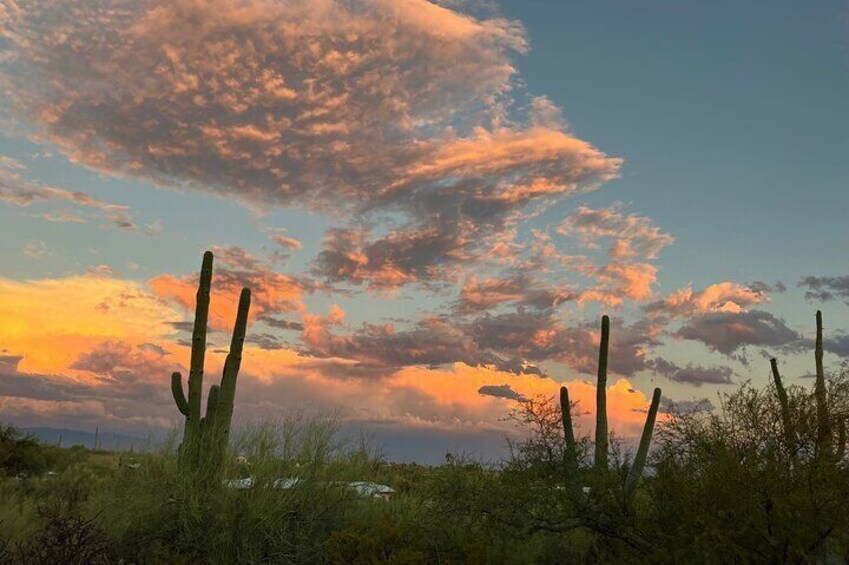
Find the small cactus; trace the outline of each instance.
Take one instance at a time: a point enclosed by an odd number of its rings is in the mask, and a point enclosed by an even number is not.
[[[240,367],[251,297],[250,289],[242,288],[230,350],[225,362],[221,385],[212,385],[209,392],[205,418],[201,414],[204,364],[213,260],[213,254],[208,251],[204,254],[200,276],[192,338],[192,346],[187,398],[184,392],[181,373],[172,373],[171,389],[177,408],[185,417],[183,442],[180,447],[180,465],[197,470],[204,468],[215,474],[221,473],[229,437],[235,397],[236,383]]]

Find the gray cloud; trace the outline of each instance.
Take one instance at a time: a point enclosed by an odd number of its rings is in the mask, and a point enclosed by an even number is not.
[[[738,348],[749,345],[781,347],[800,340],[801,336],[795,331],[789,328],[784,321],[767,312],[758,310],[732,313],[720,312],[705,314],[691,319],[678,330],[675,335],[680,338],[700,341],[709,347],[726,355],[732,355]]]
[[[504,276],[497,278],[479,278],[473,274],[466,280],[462,288],[459,299],[454,306],[454,311],[458,314],[463,315],[482,312],[507,304],[539,310],[543,310],[555,307],[563,303],[577,298],[577,294],[573,291],[562,287],[558,288],[549,286],[527,274],[518,272],[509,272]]]
[[[664,413],[689,414],[695,412],[712,411],[716,408],[711,401],[706,398],[695,400],[673,400],[666,397],[662,397],[660,411]]]
[[[512,400],[521,401],[525,400],[525,397],[516,391],[508,384],[504,384],[502,385],[487,385],[481,386],[478,390],[479,394]]]
[[[806,276],[797,285],[806,288],[805,299],[824,302],[838,299],[846,300],[849,304],[849,276],[828,276],[824,277],[812,276]]]
[[[704,367],[690,363],[685,368],[661,358],[654,358],[649,363],[652,369],[659,374],[673,381],[685,383],[700,386],[703,384],[732,384],[731,378],[734,374],[733,370],[727,366],[711,367]]]
[[[550,312],[517,311],[512,313],[490,314],[466,322],[436,317],[425,318],[409,329],[397,330],[391,325],[366,324],[348,335],[338,335],[332,329],[333,323],[322,317],[309,316],[302,336],[307,346],[307,353],[321,357],[338,357],[357,361],[366,366],[379,367],[398,367],[410,365],[435,366],[460,361],[471,366],[490,365],[512,373],[542,374],[536,364],[545,361],[559,361],[582,373],[595,373],[598,360],[598,332],[594,324],[585,324],[572,328],[566,327]],[[656,343],[641,324],[627,325],[619,318],[612,321],[609,367],[612,372],[627,376],[646,368],[645,349]]]

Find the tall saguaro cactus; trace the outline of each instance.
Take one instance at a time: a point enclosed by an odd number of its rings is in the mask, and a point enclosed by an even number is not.
[[[606,395],[610,324],[608,316],[602,317],[596,401],[595,466],[596,471],[606,471],[608,467],[608,452],[609,446]],[[645,467],[661,398],[661,389],[655,387],[637,452],[632,466],[627,475],[625,487],[629,496],[635,491]],[[571,406],[567,387],[561,387],[560,392],[561,409],[565,440],[567,449],[570,454],[576,454],[577,447],[571,419]]]
[[[816,453],[826,460],[834,459],[841,460],[845,454],[846,440],[846,424],[843,415],[836,419],[838,442],[837,451],[834,450],[834,434],[832,416],[829,411],[827,390],[826,386],[823,359],[823,319],[822,312],[818,310],[816,314],[816,324],[815,355],[816,377],[814,392],[814,397],[816,409]],[[783,423],[785,430],[785,440],[789,449],[793,450],[796,440],[796,431],[792,424],[788,396],[779,375],[776,359],[771,359],[772,372],[778,398],[781,407]]]
[[[631,468],[628,473],[626,481],[626,491],[629,495],[635,491],[644,470],[647,461],[650,444],[661,398],[661,388],[654,388],[652,399],[647,415],[637,453]]]
[[[610,323],[609,318],[605,314],[602,318],[596,394],[597,398],[597,405],[595,439],[595,465],[597,469],[608,469],[608,457],[609,443],[606,401],[607,373]]]
[[[771,370],[781,410],[782,423],[786,447],[790,452],[792,457],[795,453],[795,430],[793,424],[791,415],[788,395],[782,381],[778,367],[777,360],[773,358],[771,361]]]
[[[181,373],[172,373],[171,389],[177,408],[185,417],[183,442],[180,448],[180,462],[182,466],[199,470],[203,467],[215,475],[222,469],[230,431],[237,379],[240,368],[251,297],[249,288],[243,288],[240,297],[230,350],[225,362],[221,384],[211,386],[208,397],[206,415],[202,417],[202,399],[204,368],[213,260],[213,254],[208,251],[204,254],[200,275],[192,337],[192,345],[188,383],[188,399],[184,393]]]
[[[828,411],[826,386],[825,382],[823,360],[823,324],[821,311],[817,310],[816,315],[816,330],[815,353],[816,374],[815,393],[817,412],[817,435],[819,447],[824,455],[829,455],[831,452],[832,442],[830,421]]]

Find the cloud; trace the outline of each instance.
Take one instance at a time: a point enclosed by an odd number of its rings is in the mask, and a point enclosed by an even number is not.
[[[21,207],[28,207],[35,204],[52,203],[68,204],[79,208],[92,210],[96,213],[94,217],[108,219],[108,225],[131,232],[157,235],[156,226],[151,224],[140,229],[129,212],[127,206],[109,203],[93,197],[85,192],[68,190],[47,185],[25,179],[21,174],[27,169],[22,163],[14,159],[0,155],[0,202]],[[88,221],[86,217],[69,210],[44,211],[36,216],[52,222],[61,222],[82,223]]]
[[[47,245],[44,241],[32,241],[24,244],[23,250],[23,254],[30,259],[40,259],[49,254],[49,249]]]
[[[250,316],[252,320],[282,313],[302,313],[306,311],[302,301],[303,294],[313,292],[319,287],[307,278],[277,273],[262,259],[237,246],[225,247],[213,247],[216,259],[212,285],[213,295],[210,304],[210,325],[217,330],[229,330],[235,318],[241,288],[251,288],[252,296]],[[194,312],[198,280],[198,273],[183,277],[178,277],[170,274],[158,275],[148,282],[155,296],[178,303],[186,312]]]
[[[761,304],[769,299],[769,289],[762,283],[754,283],[750,285],[744,285],[731,281],[727,281],[711,285],[700,291],[693,291],[692,287],[688,287],[677,290],[662,300],[648,304],[645,308],[646,313],[652,316],[681,317],[690,317],[710,313],[745,313],[749,306]]]
[[[661,231],[650,218],[633,214],[625,215],[620,212],[622,206],[618,204],[605,209],[593,209],[583,206],[564,220],[556,230],[561,234],[577,237],[590,247],[599,246],[599,241],[605,239],[612,240],[608,252],[612,259],[626,259],[638,257],[648,259],[655,259],[662,249],[674,242],[674,237]]]
[[[526,400],[523,396],[517,392],[508,384],[501,385],[486,385],[482,386],[478,389],[478,393],[481,394],[510,400],[521,401]]]
[[[686,367],[682,367],[661,358],[656,358],[649,361],[650,367],[657,373],[673,381],[690,384],[697,386],[704,384],[732,384],[731,378],[734,374],[733,370],[727,366],[711,367],[704,367],[690,363]]]
[[[365,324],[354,332],[347,335],[339,335],[332,332],[330,327],[341,322],[340,316],[332,314],[326,317],[308,313],[304,319],[302,338],[312,355],[355,360],[366,366],[378,367],[429,366],[462,362],[468,365],[495,364],[499,361],[498,357],[481,349],[477,342],[460,328],[452,325],[449,321],[437,318],[426,318],[418,322],[414,328],[397,332],[392,324],[379,325]]]
[[[735,312],[722,311],[705,314],[694,318],[683,325],[675,335],[680,338],[700,341],[710,348],[726,355],[731,355],[742,346],[751,345],[781,347],[798,341],[802,338],[797,332],[789,328],[784,321],[762,310]]]
[[[302,249],[302,243],[298,240],[294,238],[286,236],[279,233],[275,233],[270,236],[272,240],[282,247],[288,251],[296,251]]]
[[[573,300],[576,296],[575,292],[563,287],[549,287],[527,274],[513,272],[501,278],[486,278],[480,279],[473,273],[466,280],[461,290],[460,297],[455,306],[455,311],[460,315],[480,312],[508,304],[542,310],[555,307],[566,301]]]
[[[713,411],[715,408],[712,402],[706,398],[695,400],[673,400],[662,396],[660,409],[661,413],[686,414],[697,412]]]
[[[178,318],[177,311],[165,304],[139,283],[116,278],[87,274],[87,275],[19,282],[0,278],[0,293],[4,298],[0,305],[0,345],[17,355],[24,355],[21,371],[48,374],[62,370],[75,360],[78,352],[89,350],[102,341],[113,340],[135,343],[156,341],[159,337],[173,332],[169,322]]]
[[[808,276],[802,279],[798,284],[799,287],[804,287],[808,289],[805,293],[805,299],[826,302],[837,299],[843,299],[849,304],[849,276],[830,276],[826,277]]]
[[[461,228],[444,226],[445,230],[435,227],[418,230],[412,229],[393,232],[377,240],[369,240],[369,231],[357,229],[332,229],[327,232],[313,270],[313,274],[324,278],[331,283],[345,282],[357,285],[366,284],[373,290],[395,288],[409,283],[448,277],[444,265],[457,265],[460,261],[473,259],[465,250],[472,240]]]
[[[829,351],[841,357],[849,358],[849,334],[843,333],[836,336],[823,339],[823,346],[824,350]]]
[[[169,393],[168,376],[173,369],[185,371],[190,349],[174,342],[172,322],[178,313],[140,284],[111,277],[84,276],[22,283],[0,280],[0,292],[10,299],[0,304],[0,341],[7,350],[0,355],[0,407],[5,417],[19,424],[110,429],[129,431],[178,425],[180,420]],[[390,424],[399,434],[429,429],[435,434],[464,434],[479,438],[517,433],[504,419],[507,409],[503,400],[486,394],[487,386],[508,387],[521,397],[556,396],[560,383],[542,376],[476,363],[500,352],[484,350],[474,339],[462,337],[464,329],[447,327],[444,321],[423,322],[408,331],[393,332],[388,328],[365,327],[342,336],[331,333],[347,328],[345,312],[336,306],[319,318],[304,317],[304,338],[327,348],[328,357],[293,349],[251,324],[237,392],[236,420],[272,418],[287,410],[327,411],[337,407],[346,426],[365,421]],[[609,388],[609,411],[613,428],[627,438],[638,435],[643,421],[634,410],[643,409],[649,400],[626,381],[618,381]],[[216,381],[224,362],[226,350],[210,344],[205,369],[207,386]],[[589,410],[594,405],[595,387],[582,381],[567,382],[572,397]],[[619,338],[627,339],[616,320],[612,354],[618,360]],[[484,332],[491,341],[512,325],[505,320],[498,330],[489,326]],[[597,356],[597,333],[587,328],[587,346]],[[582,413],[577,417],[582,426],[591,426],[592,416]],[[453,361],[465,354],[476,366]],[[506,343],[521,337],[500,335]],[[551,321],[533,327],[550,327]]]
[[[595,301],[614,307],[619,306],[627,299],[638,301],[650,298],[653,294],[652,287],[657,281],[657,268],[650,262],[656,259],[661,250],[672,243],[674,239],[670,234],[664,233],[649,218],[635,214],[623,215],[620,203],[609,208],[596,210],[582,205],[558,226],[556,231],[562,235],[572,237],[591,250],[601,248],[601,241],[608,241],[607,262],[599,265],[586,257],[570,258],[576,271],[593,282],[577,296],[579,303]],[[549,253],[557,254],[553,248]]]
[[[594,375],[597,368],[600,335],[596,323],[583,323],[571,328],[559,322],[551,314],[518,313],[484,316],[473,322],[471,332],[481,347],[506,354],[511,354],[535,362],[554,360],[564,363],[577,372]],[[609,349],[609,370],[615,373],[627,376],[645,368],[645,357],[649,347],[658,344],[642,324],[626,325],[622,319],[614,318],[611,322],[611,339]]]
[[[409,328],[399,329],[392,324],[365,324],[351,332],[344,333],[334,330],[334,326],[341,326],[341,318],[309,314],[305,316],[302,337],[308,354],[319,357],[345,359],[373,368],[394,368],[406,366],[436,366],[459,362],[472,366],[492,366],[502,371],[518,374],[543,374],[537,364],[547,361],[560,361],[579,373],[595,373],[598,360],[599,335],[595,324],[581,324],[575,327],[567,327],[551,312],[518,311],[495,314],[487,314],[467,321],[435,316],[423,318]],[[609,366],[611,372],[628,376],[647,367],[645,357],[650,347],[657,343],[641,324],[627,325],[620,319],[613,319]],[[373,375],[380,376],[386,372],[376,371]]]
[[[213,191],[265,210],[269,205],[294,205],[331,212],[348,226],[329,234],[314,269],[330,281],[379,289],[454,276],[461,264],[490,255],[489,240],[526,219],[527,210],[573,194],[585,192],[618,175],[621,159],[611,158],[567,130],[557,110],[547,98],[520,99],[512,56],[528,49],[522,26],[503,18],[477,19],[425,0],[390,1],[224,0],[114,0],[55,2],[36,0],[7,15],[1,27],[6,41],[4,86],[12,111],[75,161],[112,174],[147,178],[166,185]],[[390,218],[394,228],[373,232],[369,222]]]

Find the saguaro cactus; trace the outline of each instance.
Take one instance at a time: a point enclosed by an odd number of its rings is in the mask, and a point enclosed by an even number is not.
[[[817,412],[817,428],[818,446],[822,453],[827,456],[831,454],[832,448],[832,435],[829,415],[828,411],[826,385],[825,382],[823,360],[823,324],[821,311],[817,310],[816,315],[816,330],[815,353],[816,374],[815,393]]]
[[[195,469],[205,468],[213,473],[218,473],[222,468],[230,431],[237,379],[240,368],[251,297],[249,288],[242,288],[230,350],[225,362],[221,385],[212,385],[208,394],[206,416],[201,415],[204,366],[213,260],[213,254],[208,251],[203,256],[192,337],[192,345],[187,399],[183,389],[181,373],[172,373],[171,389],[177,408],[185,417],[183,442],[180,448],[180,462],[182,466]]]
[[[607,373],[610,323],[609,318],[605,314],[602,318],[599,357],[597,379],[597,405],[595,439],[595,465],[597,469],[608,469],[608,457],[609,443],[606,401]]]
[[[628,473],[626,481],[626,492],[630,494],[635,491],[644,470],[647,460],[650,445],[661,398],[661,388],[654,388],[653,395],[637,452],[631,468]]]
[[[791,456],[795,454],[795,430],[792,421],[789,403],[789,399],[781,378],[778,367],[777,360],[773,358],[771,361],[771,370],[777,394],[781,409],[782,424],[784,432],[784,436],[786,447],[790,452]]]
[[[829,411],[827,391],[826,387],[823,360],[823,319],[822,312],[818,310],[816,316],[815,360],[816,372],[816,378],[814,390],[814,396],[816,408],[816,453],[827,460],[833,458],[839,460],[843,458],[845,452],[846,436],[846,425],[842,416],[837,419],[837,451],[834,450],[834,434],[832,416]],[[772,372],[778,398],[781,406],[783,423],[785,430],[785,440],[789,448],[793,449],[796,439],[796,432],[791,419],[788,397],[783,385],[779,374],[776,359],[771,359]]]
[[[607,373],[610,324],[608,316],[602,317],[596,401],[595,466],[596,471],[606,471],[608,467],[608,429],[606,399]],[[645,467],[661,398],[661,388],[655,388],[635,459],[626,479],[626,493],[631,494],[635,491]],[[567,387],[561,387],[560,394],[562,419],[567,450],[574,455],[577,449],[571,418],[571,407]]]
[[[565,386],[560,388],[560,400],[562,420],[566,445],[570,459],[576,458],[577,447],[572,424],[571,415],[571,404],[568,393],[568,390]]]

